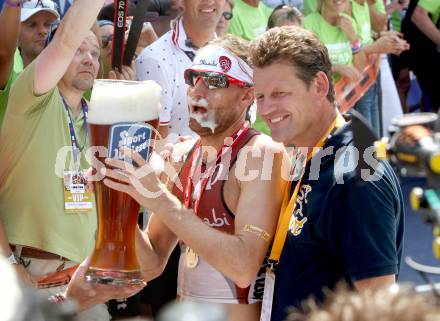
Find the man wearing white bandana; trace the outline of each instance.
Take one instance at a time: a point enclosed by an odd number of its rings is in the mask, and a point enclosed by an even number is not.
[[[176,146],[171,157],[175,171],[180,173],[177,180],[168,184],[169,190],[137,154],[130,155],[141,168],[136,172],[128,170],[124,162],[107,159],[108,166],[117,170],[106,170],[104,183],[111,188],[127,193],[154,213],[145,232],[140,232],[137,241],[138,257],[146,280],[152,279],[161,274],[171,251],[180,239],[181,247],[178,281],[178,295],[181,299],[224,304],[228,313],[228,320],[259,320],[264,283],[264,270],[262,266],[275,229],[281,204],[281,193],[272,193],[285,187],[281,176],[282,146],[274,143],[270,138],[250,128],[246,120],[247,110],[254,100],[252,77],[252,70],[246,61],[248,53],[248,44],[231,35],[201,49],[190,68],[185,71],[185,80],[188,85],[188,95],[190,118],[189,127],[201,137]],[[125,169],[123,174],[117,169]]]

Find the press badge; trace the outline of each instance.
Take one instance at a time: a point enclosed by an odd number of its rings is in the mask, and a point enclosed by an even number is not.
[[[267,268],[265,278],[264,292],[261,312],[260,321],[270,321],[271,319],[272,306],[273,302],[273,298],[275,282],[275,273],[269,268]]]
[[[92,211],[93,205],[93,194],[90,189],[87,183],[87,178],[83,171],[64,171],[64,197],[65,211],[68,213],[88,213]]]

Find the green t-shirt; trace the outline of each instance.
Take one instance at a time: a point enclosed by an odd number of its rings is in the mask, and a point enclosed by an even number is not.
[[[66,162],[58,162],[57,157],[62,160],[62,149],[72,150],[66,113],[57,87],[42,96],[35,96],[33,85],[35,69],[35,63],[31,63],[18,77],[11,88],[8,106],[0,138],[0,218],[4,225],[9,242],[15,244],[30,246],[63,256],[77,262],[81,261],[92,252],[97,224],[95,204],[92,211],[86,214],[69,214],[64,211],[63,174],[64,169],[69,169],[71,152]],[[86,141],[86,131],[83,112],[73,122],[79,143]],[[81,160],[81,167],[86,170],[89,166],[83,154]]]
[[[304,16],[306,16],[317,11],[318,1],[319,0],[304,0]]]
[[[304,0],[304,15],[306,16],[317,11],[318,1],[319,0]],[[386,12],[385,6],[382,0],[377,0],[373,5],[376,10],[381,13],[385,14]]]
[[[392,13],[390,17],[391,27],[392,30],[397,32],[401,32],[402,16],[401,12],[398,10],[397,10],[393,12]]]
[[[355,1],[356,0],[351,0],[352,12],[353,19],[355,20],[356,30],[357,33],[360,38],[361,44],[362,45],[373,43],[372,32],[370,14],[369,8],[367,2],[362,5]]]
[[[13,83],[16,79],[19,73],[21,73],[23,69],[23,62],[18,49],[17,49],[15,53],[14,58],[13,67],[6,85],[2,90],[0,88],[0,129],[1,129],[8,102],[9,93]]]
[[[378,12],[382,14],[386,14],[386,10],[385,5],[383,0],[376,0],[373,6],[374,9]]]
[[[228,32],[235,35],[247,40],[253,40],[258,36],[266,31],[268,20],[271,13],[273,9],[266,6],[260,1],[258,8],[249,5],[242,0],[235,0],[234,3],[233,13],[233,17],[229,26]]]
[[[314,33],[327,48],[332,65],[352,65],[352,54],[351,43],[348,37],[342,29],[338,27],[330,25],[317,11],[305,17],[304,22],[304,28]],[[340,75],[334,75],[334,81],[336,82],[340,79]]]
[[[252,124],[252,128],[253,128],[267,135],[271,136],[271,131],[269,125],[257,114],[255,122]]]
[[[418,5],[419,6],[423,8],[431,14],[432,20],[434,24],[437,24],[438,20],[440,16],[440,1],[438,0],[419,0]]]

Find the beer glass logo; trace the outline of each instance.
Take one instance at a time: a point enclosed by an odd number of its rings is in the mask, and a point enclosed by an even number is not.
[[[148,124],[118,123],[112,126],[110,129],[108,147],[108,157],[123,160],[125,159],[121,150],[122,147],[126,147],[133,150],[141,155],[146,161],[149,158],[150,142],[153,135],[153,130]]]

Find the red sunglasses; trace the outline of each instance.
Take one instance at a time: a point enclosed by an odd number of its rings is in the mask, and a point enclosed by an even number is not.
[[[184,73],[185,81],[186,84],[192,87],[196,84],[199,79],[202,79],[205,85],[210,89],[228,88],[231,84],[236,85],[240,87],[245,88],[253,87],[253,84],[238,80],[225,74],[220,73],[216,72],[200,71],[196,71],[191,69],[187,69]]]

